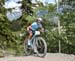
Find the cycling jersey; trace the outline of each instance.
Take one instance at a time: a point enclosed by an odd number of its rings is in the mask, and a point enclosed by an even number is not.
[[[36,31],[37,29],[42,28],[42,24],[41,23],[33,22],[31,25],[31,27],[32,31]]]

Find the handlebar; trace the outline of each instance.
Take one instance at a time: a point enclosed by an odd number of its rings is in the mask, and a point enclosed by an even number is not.
[[[45,31],[44,29],[44,32],[48,32],[50,31],[46,29]]]

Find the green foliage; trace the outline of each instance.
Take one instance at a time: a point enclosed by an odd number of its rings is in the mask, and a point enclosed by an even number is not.
[[[22,15],[18,20],[10,22],[7,18],[6,15],[7,8],[6,10],[3,6],[4,2],[4,0],[0,0],[0,49],[11,52],[11,51],[15,53],[17,55],[21,55],[22,53],[22,56],[24,51],[23,48],[23,41],[21,40],[19,35],[21,31],[27,30],[26,29],[28,21],[27,19],[26,21],[26,17],[32,13],[31,2],[32,1],[27,0],[23,0],[22,3],[22,7],[21,7],[23,11],[23,14]],[[9,8],[8,10],[10,10]]]
[[[32,8],[31,9],[32,4],[30,0],[22,0],[22,4],[21,8],[23,12],[23,14],[27,15],[31,15],[33,13]]]
[[[72,9],[66,8],[65,8],[63,13],[64,14],[60,16],[61,24],[63,27],[63,29],[65,29],[64,33],[65,32],[63,35],[63,39],[61,40],[63,40],[62,44],[63,42],[62,47],[65,47],[63,48],[62,48],[62,52],[73,54],[75,54],[75,48],[74,50],[75,46],[75,24],[74,26],[75,22],[75,11],[71,8]],[[68,0],[67,3],[69,4],[65,4],[71,6],[73,7],[73,4],[70,3],[74,1],[72,0],[73,1]],[[65,3],[65,1],[63,2]],[[65,50],[66,50],[66,51],[65,52]]]
[[[44,22],[43,24],[45,28],[46,29],[50,32],[44,33],[42,33],[42,38],[43,36],[46,41],[48,46],[48,52],[58,52],[58,42],[60,39],[61,43],[61,52],[64,53],[69,53],[73,54],[71,53],[75,54],[75,49],[74,51],[75,47],[75,40],[74,42],[75,38],[75,17],[74,19],[75,15],[75,12],[69,11],[71,10],[66,11],[66,9],[63,14],[64,15],[59,15],[60,19],[61,26],[62,26],[61,30],[61,34],[59,36],[58,30],[58,26],[53,22],[53,18],[56,14],[56,10],[54,9],[56,9],[56,5],[48,4],[50,5],[45,6],[41,3],[38,3],[39,6],[35,9],[32,9],[32,4],[30,0],[23,0],[22,3],[22,7],[21,7],[23,11],[23,14],[22,15],[18,20],[10,22],[8,20],[6,17],[5,13],[6,11],[6,9],[2,7],[0,9],[0,44],[1,48],[0,49],[2,49],[10,51],[15,52],[16,55],[22,55],[24,54],[23,45],[23,39],[25,39],[25,37],[21,38],[23,37],[20,37],[20,33],[24,32],[25,34],[26,28],[28,25],[28,23],[32,23],[35,19],[37,17],[36,12],[39,10],[48,10],[48,14],[42,16],[43,20],[44,18]],[[4,1],[2,0],[0,0],[0,1]],[[32,13],[33,15],[33,16],[31,15]]]
[[[74,26],[75,22],[75,17],[74,19],[75,15],[75,12],[71,10],[67,10],[65,11],[64,9],[63,15],[59,14],[56,14],[55,11],[56,6],[55,6],[50,5],[46,7],[49,7],[45,9],[47,10],[48,9],[49,10],[47,15],[43,16],[42,18],[46,19],[45,20],[45,24],[44,24],[46,29],[50,30],[49,31],[48,33],[44,34],[44,39],[45,37],[48,47],[48,52],[59,52],[59,44],[58,43],[60,39],[61,42],[61,52],[64,53],[75,54],[75,50],[72,48],[75,48],[75,40],[74,42],[75,38],[74,39],[75,35],[75,24]],[[58,26],[54,23],[52,18],[54,18],[52,17],[56,15],[58,15],[60,19],[60,24],[62,28],[61,29],[61,33],[59,36],[58,30]],[[42,9],[46,8],[44,7],[40,8]],[[51,30],[56,29],[53,31]]]
[[[48,7],[48,11],[50,12],[54,12],[55,10],[55,8],[56,6],[52,4],[49,4]]]
[[[6,45],[6,47],[10,45],[12,45],[9,43],[14,41],[14,37],[13,39],[14,36],[13,36],[9,27],[9,23],[5,15],[0,14],[0,27],[1,25],[0,30],[0,47],[1,45],[4,46],[5,47]],[[3,42],[2,43],[2,41],[3,41]],[[4,45],[2,45],[2,44],[3,44]]]
[[[66,27],[66,37],[68,37],[68,40],[72,42],[74,46],[75,43],[74,40],[73,36],[74,38],[75,32],[75,24],[74,26],[75,22],[74,20],[75,14],[74,15],[75,12],[67,11],[63,16],[63,18],[61,15],[61,19],[63,19],[63,26]]]

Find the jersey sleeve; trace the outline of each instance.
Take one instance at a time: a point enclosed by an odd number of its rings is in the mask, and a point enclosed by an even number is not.
[[[39,28],[42,28],[42,24],[40,22],[39,24]]]

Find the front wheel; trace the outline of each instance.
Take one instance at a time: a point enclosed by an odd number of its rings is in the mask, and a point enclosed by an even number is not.
[[[36,43],[35,44],[37,52],[36,52],[38,56],[43,57],[46,55],[47,51],[47,45],[45,41],[42,37],[36,37]]]

